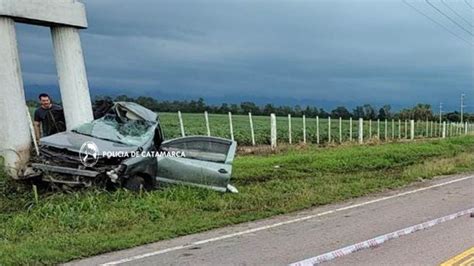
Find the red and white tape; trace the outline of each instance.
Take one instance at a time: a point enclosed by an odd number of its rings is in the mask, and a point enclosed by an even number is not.
[[[344,256],[361,250],[378,246],[387,241],[401,236],[410,234],[417,231],[426,229],[436,225],[447,221],[452,220],[464,215],[469,214],[474,212],[474,208],[464,210],[456,213],[415,225],[393,232],[386,234],[364,241],[351,245],[314,257],[290,264],[290,266],[302,266],[313,265],[332,260],[336,258]]]

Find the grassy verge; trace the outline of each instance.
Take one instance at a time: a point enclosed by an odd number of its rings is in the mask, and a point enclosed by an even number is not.
[[[405,185],[423,178],[474,170],[474,136],[455,138],[443,141],[431,141],[412,143],[395,143],[371,146],[343,146],[332,148],[317,148],[313,147],[294,149],[275,154],[238,156],[235,161],[233,183],[240,190],[240,194],[223,194],[207,190],[178,186],[148,193],[136,194],[121,190],[112,193],[94,190],[85,190],[71,194],[62,193],[50,194],[41,193],[37,203],[29,186],[18,187],[4,176],[0,177],[0,264],[29,264],[36,263],[51,264],[183,235],[242,222],[258,219],[342,200]]]

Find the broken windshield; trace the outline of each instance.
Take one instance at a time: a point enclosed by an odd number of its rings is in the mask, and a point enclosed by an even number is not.
[[[74,129],[73,132],[98,138],[130,145],[140,146],[142,145],[153,136],[153,122],[142,120],[129,120],[122,122],[118,122],[116,116],[108,115],[88,123],[86,123]]]

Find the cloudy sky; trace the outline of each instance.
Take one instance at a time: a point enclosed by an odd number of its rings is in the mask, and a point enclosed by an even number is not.
[[[262,104],[268,102],[279,104],[307,104],[326,107],[344,104],[351,106],[366,103],[379,104],[388,103],[396,107],[408,106],[420,102],[437,105],[442,101],[447,109],[458,108],[460,93],[465,92],[469,111],[474,111],[473,64],[473,0],[406,0],[412,7],[400,0],[313,0],[309,1],[245,0],[185,0],[158,1],[154,0],[90,0],[85,2],[88,14],[89,28],[81,32],[90,86],[93,94],[111,94],[150,95],[160,99],[188,99],[202,97],[212,103],[252,100]],[[25,84],[30,94],[48,88],[57,88],[57,81],[49,29],[33,26],[18,25],[17,29]]]

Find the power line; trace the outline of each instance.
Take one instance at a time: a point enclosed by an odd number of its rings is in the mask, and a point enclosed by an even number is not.
[[[428,4],[445,17],[462,29],[470,35],[474,37],[474,35],[469,31],[465,29],[465,28],[443,12],[430,2],[428,1],[430,0],[426,0],[424,1]]]
[[[442,3],[455,14],[469,25],[472,27],[474,27],[472,24],[456,11],[452,8],[443,0],[441,0]]]
[[[438,22],[418,9],[404,0],[401,1],[410,7],[418,13],[430,20],[432,22],[439,26],[454,36],[470,45],[470,46],[474,46],[472,43],[463,38],[458,35],[442,24]]]

